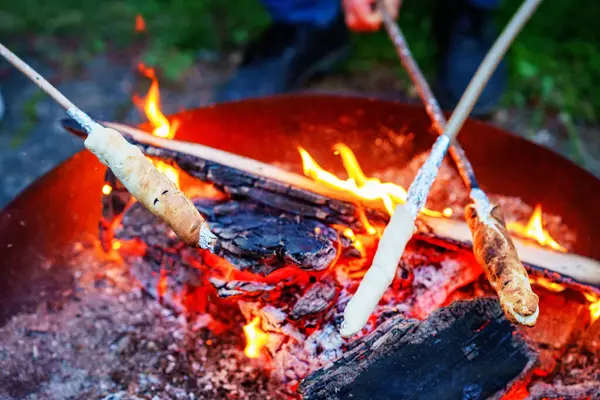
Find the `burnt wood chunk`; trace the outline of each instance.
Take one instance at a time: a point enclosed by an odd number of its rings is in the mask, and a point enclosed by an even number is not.
[[[433,313],[425,321],[405,320],[398,316],[385,322],[369,335],[359,340],[338,360],[329,367],[314,372],[301,382],[299,390],[304,399],[370,399],[485,399],[504,389],[535,362],[536,358],[519,335],[515,334],[515,329],[505,318],[496,299],[481,298],[471,301],[458,301]]]
[[[212,232],[219,238],[222,247],[215,252],[240,270],[247,270],[251,272],[266,275],[279,268],[289,265],[295,265],[304,270],[317,271],[326,269],[337,256],[336,244],[339,240],[335,230],[317,220],[292,215],[248,201],[241,202],[233,200],[218,201],[206,199],[200,199],[194,202],[196,206],[210,224]],[[121,226],[114,232],[117,239],[140,239],[149,246],[168,250],[179,246],[177,239],[170,231],[167,225],[160,221],[138,203],[135,203],[124,212]]]
[[[332,306],[336,296],[337,288],[333,279],[326,279],[326,280],[312,284],[293,306],[290,315],[292,319],[299,319],[303,317],[319,313],[327,309]]]
[[[236,296],[242,296],[249,297],[258,296],[264,293],[275,289],[276,285],[273,285],[262,282],[240,281],[228,281],[216,278],[209,278],[210,283],[214,286],[217,291],[218,297],[225,298]]]
[[[221,248],[218,253],[241,270],[247,270],[265,275],[285,265],[293,264],[305,270],[318,271],[327,268],[336,257],[337,251],[335,244],[338,235],[335,230],[318,221],[287,214],[275,209],[270,209],[251,202],[225,201],[217,202],[200,199],[194,203],[210,224],[212,232],[220,238]]]

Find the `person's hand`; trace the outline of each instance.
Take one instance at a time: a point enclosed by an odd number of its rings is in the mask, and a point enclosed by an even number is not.
[[[382,17],[376,8],[376,0],[342,0],[342,3],[345,15],[345,20],[347,25],[351,30],[363,32],[375,31],[379,29],[382,23]],[[397,17],[400,4],[400,0],[384,0],[385,5],[390,14],[395,18]]]

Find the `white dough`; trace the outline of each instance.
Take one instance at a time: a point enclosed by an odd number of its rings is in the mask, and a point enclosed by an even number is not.
[[[341,332],[342,337],[349,337],[359,332],[365,325],[373,311],[392,282],[395,276],[397,267],[406,246],[415,231],[414,218],[408,210],[402,205],[398,205],[383,233],[371,266],[363,278],[358,289],[346,307]]]

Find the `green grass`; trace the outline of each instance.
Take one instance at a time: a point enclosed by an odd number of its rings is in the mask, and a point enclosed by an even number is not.
[[[44,38],[66,37],[75,39],[83,45],[78,54],[54,54],[54,58],[72,62],[74,57],[87,55],[104,50],[108,46],[126,46],[135,39],[134,18],[139,13],[145,18],[148,28],[149,46],[144,56],[148,64],[159,66],[168,77],[174,79],[193,63],[199,49],[228,50],[242,45],[268,23],[268,17],[258,0],[126,0],[122,1],[60,0],[53,1],[35,0],[0,0],[0,36],[37,37],[40,48],[50,52],[52,48]],[[600,29],[596,29],[600,12],[600,3],[593,0],[572,1],[546,1],[541,7],[510,50],[511,83],[504,99],[507,105],[559,111],[595,123],[600,115],[600,92],[595,91],[600,85]],[[415,56],[425,71],[430,74],[433,70],[433,43],[430,31],[431,1],[405,1],[400,21]],[[395,53],[385,35],[381,32],[376,34],[355,36],[356,51],[346,68],[355,71],[368,70],[380,63],[397,63]],[[500,24],[505,24],[519,5],[521,0],[505,0],[498,18]]]

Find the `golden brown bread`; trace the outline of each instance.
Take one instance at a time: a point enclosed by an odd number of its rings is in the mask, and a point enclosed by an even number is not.
[[[473,249],[476,259],[482,266],[490,283],[497,293],[502,307],[506,316],[511,322],[534,327],[539,313],[538,296],[532,291],[527,272],[519,260],[517,252],[510,236],[506,228],[504,219],[500,208],[496,204],[491,211],[491,218],[484,220],[478,216],[476,208],[472,203],[465,208],[465,217],[473,237]]]

